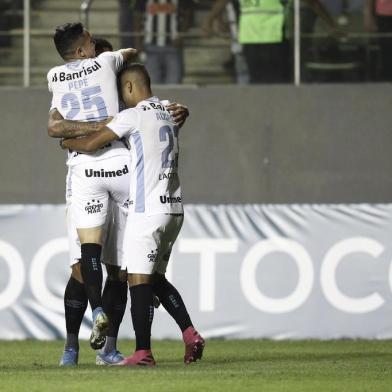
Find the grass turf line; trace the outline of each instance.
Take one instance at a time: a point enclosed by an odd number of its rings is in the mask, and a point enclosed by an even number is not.
[[[205,353],[202,361],[186,366],[182,363],[183,351],[183,343],[175,341],[158,341],[153,344],[154,355],[158,365],[154,368],[127,368],[99,367],[95,365],[95,355],[86,342],[82,342],[78,368],[60,368],[58,364],[64,342],[19,341],[15,342],[0,341],[0,391],[95,391],[169,391],[223,391],[320,392],[324,391],[351,392],[392,392],[392,341],[283,341],[279,342],[262,340],[212,340],[207,342]],[[129,355],[133,346],[133,342],[121,341],[119,347],[125,355]]]

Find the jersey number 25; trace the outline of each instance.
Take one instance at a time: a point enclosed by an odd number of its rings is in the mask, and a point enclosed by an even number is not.
[[[97,94],[101,94],[101,87],[98,85],[85,88],[86,89],[81,90],[81,96],[82,106],[81,106],[77,95],[73,93],[69,93],[65,94],[62,98],[61,103],[62,108],[66,110],[69,109],[69,110],[65,116],[66,119],[74,119],[79,113],[82,107],[85,112],[91,112],[86,115],[85,119],[89,121],[94,120],[101,120],[107,118],[108,116],[106,105],[102,97]],[[95,106],[98,116],[91,113]]]

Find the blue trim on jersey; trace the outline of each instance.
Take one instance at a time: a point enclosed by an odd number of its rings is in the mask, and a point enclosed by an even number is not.
[[[136,193],[135,208],[135,212],[141,212],[139,213],[145,212],[145,195],[144,172],[144,157],[142,140],[139,132],[136,132],[130,135],[133,139],[136,149],[136,155],[137,159],[136,166],[137,175],[136,184]]]

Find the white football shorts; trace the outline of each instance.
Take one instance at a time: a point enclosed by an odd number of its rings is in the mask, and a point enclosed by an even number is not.
[[[144,274],[150,275],[155,273],[165,274],[168,262],[171,254],[172,248],[182,227],[184,216],[179,214],[158,214],[149,216],[142,213],[129,213],[127,219],[124,237],[124,256],[122,265],[122,269],[127,269],[127,273]]]
[[[117,203],[110,198],[109,199],[106,220],[104,227],[102,246],[102,259],[103,263],[121,267],[123,258],[123,241],[127,216],[127,208],[119,207]],[[78,263],[81,257],[81,252],[80,243],[77,232],[75,222],[72,216],[72,210],[71,206],[72,202],[72,171],[70,167],[67,174],[66,189],[66,215],[67,233],[69,245],[69,262],[70,266]]]
[[[124,210],[118,207],[116,203],[110,200],[107,216],[107,220],[104,227],[102,247],[102,262],[105,264],[117,266],[121,267],[123,260],[123,242],[127,215]],[[78,263],[81,257],[81,252],[80,243],[77,232],[76,227],[72,218],[72,210],[67,203],[66,215],[68,239],[69,245],[69,262],[70,266]]]
[[[110,198],[114,200],[120,208],[127,210],[129,199],[129,195],[130,177],[129,173],[130,163],[130,156],[117,156],[106,159],[84,163],[70,167],[70,184],[66,187],[71,189],[72,197],[71,209],[72,211],[72,217],[77,228],[89,228],[101,226],[105,224],[107,216]]]

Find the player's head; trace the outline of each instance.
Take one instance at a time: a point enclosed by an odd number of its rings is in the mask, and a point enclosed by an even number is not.
[[[83,26],[82,23],[67,23],[57,27],[53,38],[57,51],[63,59],[67,61],[75,59],[82,59],[95,57],[95,43],[90,34]]]
[[[144,65],[135,63],[125,67],[119,74],[119,83],[120,81],[119,91],[121,91],[121,97],[123,101],[127,107],[134,107],[141,101],[152,96],[151,88],[151,84],[150,77]]]
[[[95,55],[97,56],[102,53],[104,52],[111,51],[109,52],[113,51],[113,47],[110,42],[102,38],[93,36],[93,38],[95,42]]]

